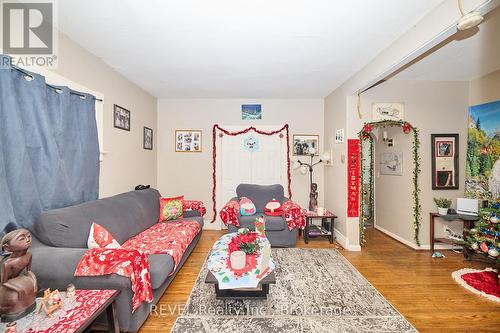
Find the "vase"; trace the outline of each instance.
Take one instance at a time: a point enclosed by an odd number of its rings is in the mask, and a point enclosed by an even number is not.
[[[446,208],[438,207],[438,214],[441,215],[447,215],[448,209],[449,208]]]
[[[241,251],[234,251],[230,254],[230,258],[231,266],[234,270],[240,270],[244,268],[246,263],[246,256],[245,252]]]

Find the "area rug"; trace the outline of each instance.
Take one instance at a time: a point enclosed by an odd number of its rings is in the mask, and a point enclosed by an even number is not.
[[[454,272],[453,271],[452,276],[456,282],[468,290],[476,294],[495,302],[500,303],[500,287],[498,277],[498,273],[495,269],[488,268],[481,270],[465,268]]]
[[[331,249],[294,249],[272,249],[273,257],[276,263],[276,285],[271,285],[268,300],[216,300],[214,286],[203,283],[207,274],[206,261],[201,270],[182,315],[176,321],[171,332],[176,333],[247,332],[264,333],[283,332],[288,333],[309,332],[418,332],[338,251]]]

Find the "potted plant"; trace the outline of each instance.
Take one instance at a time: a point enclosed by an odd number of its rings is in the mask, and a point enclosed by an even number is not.
[[[438,208],[438,211],[439,215],[447,215],[448,210],[451,206],[451,200],[447,198],[434,198],[434,202],[435,202]]]

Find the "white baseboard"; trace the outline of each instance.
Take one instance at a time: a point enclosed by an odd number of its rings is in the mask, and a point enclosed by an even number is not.
[[[375,229],[376,229],[382,232],[392,238],[414,249],[419,249],[419,247],[417,245],[412,242],[405,239],[391,232],[384,228],[379,226],[380,225],[375,225]]]
[[[349,241],[338,229],[334,229],[336,240],[344,249],[351,251],[361,251],[361,247],[358,245],[351,245],[350,246]]]
[[[412,242],[405,239],[381,227],[377,225],[375,225],[375,229],[376,229],[382,232],[392,238],[416,250],[430,250],[430,244],[426,244],[424,245],[418,246]],[[435,250],[446,250],[459,249],[462,247],[458,246],[455,246],[447,244],[436,244],[434,247]]]

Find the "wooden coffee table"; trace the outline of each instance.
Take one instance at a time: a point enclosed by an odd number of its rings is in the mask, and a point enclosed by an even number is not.
[[[275,284],[276,280],[274,271],[273,271],[261,280],[256,288],[249,288],[227,289],[219,289],[218,281],[211,271],[208,271],[205,281],[205,283],[209,284],[213,284],[215,288],[216,298],[221,300],[234,299],[266,299],[269,292],[269,288],[270,284]]]

